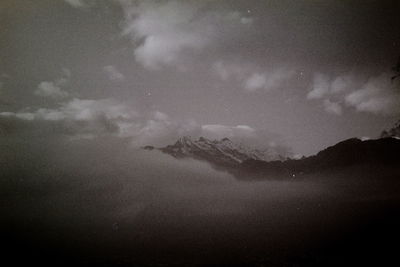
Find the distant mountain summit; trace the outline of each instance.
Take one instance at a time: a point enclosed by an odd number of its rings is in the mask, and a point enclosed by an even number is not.
[[[381,138],[396,137],[400,138],[400,119],[392,128],[388,130],[384,130],[381,134]]]
[[[177,158],[190,158],[205,161],[209,163],[215,168],[225,170],[229,172],[239,179],[251,179],[258,178],[262,179],[291,178],[307,174],[329,171],[343,170],[350,167],[356,167],[363,168],[363,166],[373,167],[377,170],[383,170],[383,166],[388,167],[400,166],[400,137],[390,135],[385,138],[363,141],[356,138],[352,138],[338,143],[319,152],[315,155],[298,159],[287,159],[277,154],[272,150],[267,150],[251,149],[236,143],[227,138],[219,140],[211,140],[201,137],[197,140],[194,140],[190,137],[183,137],[177,140],[175,144],[160,148],[155,148],[152,146],[143,147],[147,150],[158,150]],[[397,134],[396,129],[400,129],[398,124],[390,134]]]
[[[240,144],[235,143],[228,138],[224,138],[220,140],[210,140],[201,136],[197,141],[188,136],[186,136],[178,139],[173,145],[170,145],[157,149],[176,158],[192,158],[209,162],[217,166],[232,167],[237,165],[247,160],[271,161],[272,160],[284,160],[284,158],[273,151],[267,149],[263,150],[259,149],[253,149]],[[149,150],[156,149],[150,146],[146,146],[145,149]]]

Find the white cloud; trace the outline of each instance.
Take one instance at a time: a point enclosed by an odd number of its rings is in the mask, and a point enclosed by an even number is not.
[[[218,61],[213,64],[212,69],[221,79],[225,81],[229,78],[231,73],[225,66],[222,61]]]
[[[106,74],[110,80],[115,81],[123,81],[125,78],[123,74],[119,72],[119,71],[115,66],[111,65],[106,65],[108,66],[104,66],[103,69]]]
[[[53,81],[44,81],[40,82],[37,88],[34,92],[34,94],[42,97],[59,98],[64,98],[69,96],[69,93],[61,89],[64,86],[68,83],[68,79],[71,77],[71,73],[69,69],[63,67],[62,72],[62,76],[59,78]]]
[[[280,87],[294,76],[295,71],[290,69],[285,68],[281,68],[273,69],[267,72],[256,71],[260,68],[250,64],[234,64],[236,63],[227,64],[221,61],[218,61],[213,64],[212,69],[220,78],[221,80],[226,81],[233,79],[237,81],[242,84],[244,89],[250,92],[253,92],[257,90],[262,89],[266,91],[270,91],[276,89]]]
[[[226,64],[226,63],[222,61],[218,61],[214,63],[212,67],[212,71],[216,73],[220,78],[220,79],[224,81],[228,81],[232,77],[236,79],[243,79],[247,74],[250,71],[251,67],[243,64]]]
[[[353,80],[351,76],[349,75],[343,75],[335,78],[332,82],[330,86],[330,91],[332,94],[341,93],[347,90],[351,89],[351,87],[355,85]]]
[[[221,139],[225,137],[232,138],[245,138],[254,137],[256,132],[252,127],[246,125],[230,126],[223,125],[217,124],[212,124],[210,125],[202,125],[201,128],[201,134],[208,138],[217,139]]]
[[[267,73],[255,73],[246,79],[244,83],[244,88],[248,91],[252,92],[262,88],[266,91],[270,91],[278,88],[286,81],[292,77],[295,73],[294,71],[285,69],[278,69]]]
[[[15,117],[19,119],[25,120],[29,120],[30,121],[35,119],[35,115],[33,113],[27,112],[20,112],[16,113],[12,112],[2,112],[1,111],[0,116],[5,117]]]
[[[240,20],[242,24],[251,24],[253,23],[253,19],[249,17],[242,17]]]
[[[331,114],[340,115],[342,114],[342,108],[340,104],[336,102],[332,102],[328,99],[325,99],[323,102],[323,104],[325,111]]]
[[[353,107],[360,112],[366,112],[383,115],[395,115],[400,114],[400,94],[398,81],[392,83],[390,74],[384,73],[378,76],[372,76],[367,81],[360,75],[343,75],[335,77],[332,80],[329,76],[318,73],[314,75],[313,88],[307,95],[307,99],[321,99],[325,111],[329,113],[339,115],[343,113],[343,106],[339,103],[344,103],[349,107]]]
[[[68,96],[68,94],[67,92],[62,90],[55,82],[49,81],[44,81],[39,84],[37,90],[33,93],[36,95],[44,97],[59,98],[63,98]]]
[[[246,81],[245,79],[244,85],[245,89],[249,91],[255,91],[262,88],[266,85],[267,81],[265,74],[255,73],[254,72]]]
[[[138,115],[131,107],[117,102],[111,99],[105,99],[95,100],[75,98],[67,102],[62,103],[56,108],[40,108],[31,112],[6,112],[0,113],[0,116],[7,117],[13,117],[24,120],[35,121],[44,121],[48,122],[61,123],[67,133],[74,136],[83,134],[91,136],[106,134],[113,134],[118,136],[127,135],[121,131],[120,125],[124,125],[126,130],[127,123],[132,126],[138,124]]]
[[[217,31],[218,27],[246,24],[251,24],[251,18],[247,17],[243,17],[237,12],[231,12],[219,13],[215,11],[206,10],[206,1],[141,1],[135,2],[126,0],[121,2],[125,16],[125,26],[123,30],[123,34],[129,36],[135,45],[134,54],[137,62],[141,63],[145,67],[149,69],[158,69],[167,65],[178,65],[186,53],[199,51],[208,46],[221,36],[220,32],[226,33],[227,31]]]
[[[345,100],[348,105],[355,107],[357,111],[364,112],[369,112],[377,114],[389,115],[393,115],[400,114],[400,98],[399,83],[392,83],[389,74],[384,73],[379,76],[372,77],[363,85],[361,89],[356,90],[350,93],[345,96]]]
[[[333,79],[327,75],[320,73],[315,73],[313,79],[313,83],[312,90],[308,92],[307,97],[309,99],[320,99],[334,95],[340,94],[346,91],[353,89],[356,85],[354,78],[350,75],[341,75],[334,78]]]
[[[99,136],[111,136],[130,139],[131,144],[138,147],[146,145],[163,146],[173,143],[181,136],[191,136],[195,138],[202,136],[212,139],[221,139],[227,137],[236,142],[260,148],[268,148],[271,153],[284,154],[288,153],[287,147],[275,145],[281,140],[269,132],[258,130],[246,125],[229,126],[218,124],[212,124],[200,125],[193,121],[176,121],[163,112],[155,111],[148,114],[139,114],[130,106],[111,99],[100,99],[96,100],[75,98],[60,105],[56,108],[39,108],[30,112],[25,110],[20,112],[1,112],[0,117],[20,120],[28,123],[34,132],[43,131],[42,136],[60,134],[74,139],[85,138],[91,138]],[[25,130],[28,125],[22,124]]]
[[[210,41],[207,33],[201,31],[193,20],[197,11],[197,7],[187,2],[167,1],[158,3],[147,1],[143,1],[136,5],[129,5],[125,4],[126,20],[126,26],[123,33],[128,35],[135,41],[139,39],[143,39],[142,43],[136,47],[134,53],[136,60],[147,68],[152,69],[156,69],[163,65],[167,65],[176,62],[180,53],[186,49],[198,49],[203,47]]]
[[[20,112],[1,112],[0,117],[7,118],[12,118],[33,123],[32,128],[38,123],[53,124],[58,127],[49,127],[52,129],[56,129],[62,134],[70,136],[74,138],[89,138],[97,136],[108,135],[124,138],[130,138],[132,144],[136,146],[149,145],[156,145],[156,146],[169,144],[181,136],[186,135],[198,135],[200,126],[192,121],[186,122],[178,122],[173,120],[165,113],[158,111],[151,112],[150,114],[140,114],[129,105],[117,101],[112,99],[81,99],[76,98],[60,104],[55,108],[39,108],[29,112],[25,110]]]
[[[137,138],[134,141],[134,143],[139,145],[144,144],[158,145],[164,143],[174,134],[179,126],[170,119],[169,116],[159,111],[155,111],[151,116],[142,126],[137,134]]]
[[[82,0],[63,0],[70,5],[75,8],[81,8],[86,6],[85,2]]]
[[[311,91],[307,94],[307,98],[310,99],[318,99],[322,98],[329,93],[330,85],[330,81],[328,76],[320,73],[316,73],[314,76],[313,81],[313,86]]]

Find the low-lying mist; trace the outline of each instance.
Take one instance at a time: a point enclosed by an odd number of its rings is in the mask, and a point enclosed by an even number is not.
[[[337,237],[360,231],[370,220],[381,219],[398,207],[398,182],[383,186],[381,182],[382,177],[359,175],[355,172],[315,175],[285,181],[278,177],[262,181],[240,181],[227,173],[215,170],[206,163],[193,160],[179,160],[156,151],[147,151],[131,147],[128,140],[105,138],[68,140],[64,138],[46,139],[38,137],[26,140],[22,138],[2,139],[0,162],[2,167],[0,184],[2,229],[17,247],[52,248],[68,260],[76,259],[99,263],[109,262],[150,264],[241,263],[274,263],[279,265],[293,263],[319,264],[324,258],[325,249],[339,242]],[[44,260],[41,255],[35,253],[34,257]],[[71,252],[66,257],[65,251]]]

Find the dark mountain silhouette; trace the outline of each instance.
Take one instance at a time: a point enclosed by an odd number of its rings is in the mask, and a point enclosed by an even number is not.
[[[277,175],[287,177],[295,177],[299,175],[327,171],[332,171],[348,167],[367,165],[393,165],[400,164],[400,140],[396,138],[384,138],[380,139],[363,141],[357,138],[353,138],[341,142],[337,144],[327,148],[312,156],[297,160],[289,160],[282,162],[275,161],[269,162],[253,160],[248,160],[242,163],[238,169],[238,175],[242,175],[248,173],[267,177],[273,175]]]
[[[252,177],[261,178],[295,178],[305,174],[317,173],[318,172],[339,170],[343,168],[357,166],[384,166],[400,164],[400,139],[396,137],[390,137],[373,140],[367,140],[363,141],[356,138],[346,140],[327,148],[312,156],[299,159],[291,159],[283,160],[283,158],[275,155],[269,155],[258,150],[251,150],[235,144],[227,138],[212,141],[204,138],[197,140],[193,140],[188,137],[182,137],[174,145],[170,145],[162,148],[155,148],[149,145],[143,148],[149,150],[157,149],[176,158],[192,158],[208,162],[215,168],[225,170],[240,178]]]

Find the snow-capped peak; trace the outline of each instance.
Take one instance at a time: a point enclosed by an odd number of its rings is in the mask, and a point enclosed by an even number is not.
[[[267,150],[263,151],[255,149],[248,148],[243,145],[237,144],[232,141],[228,138],[224,138],[220,140],[210,140],[201,136],[198,140],[194,140],[189,136],[185,136],[180,138],[179,138],[175,144],[160,148],[162,152],[166,153],[178,158],[185,158],[185,157],[203,160],[221,165],[234,165],[249,159],[264,160],[264,161],[281,159],[282,158],[272,156]]]

